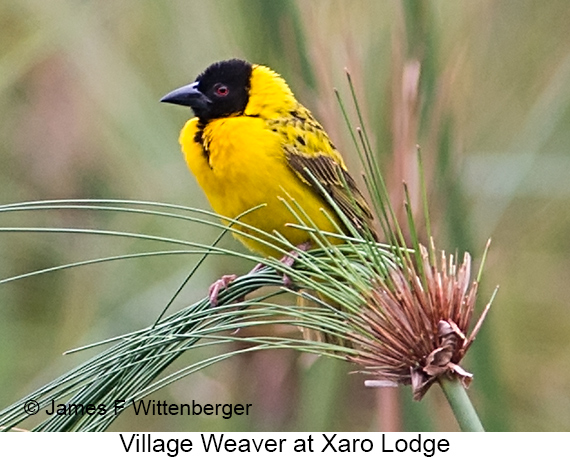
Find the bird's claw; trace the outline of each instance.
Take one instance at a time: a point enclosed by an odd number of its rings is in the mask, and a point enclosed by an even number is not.
[[[310,242],[304,242],[297,246],[298,250],[293,250],[291,251],[280,259],[280,262],[285,265],[291,268],[295,261],[299,256],[299,251],[306,252],[310,247]]]
[[[213,283],[209,288],[209,300],[212,307],[218,306],[218,294],[237,278],[237,275],[232,274],[230,275],[224,275]],[[298,250],[293,250],[281,258],[280,262],[288,267],[292,267],[295,261],[299,256],[299,250],[305,252],[310,248],[310,242],[306,242],[297,246]],[[283,283],[286,288],[294,288],[293,282],[285,273],[283,276]],[[251,274],[255,273],[266,265],[259,263],[248,273]]]
[[[310,242],[304,242],[297,246],[298,250],[293,250],[291,251],[280,259],[280,262],[288,267],[292,267],[294,263],[299,256],[299,250],[305,252],[310,249]],[[283,282],[284,286],[291,289],[294,288],[293,282],[287,274],[283,274]]]
[[[213,284],[210,285],[209,290],[209,300],[212,307],[216,307],[218,304],[218,296],[221,290],[225,289],[229,284],[238,277],[234,274],[229,275],[223,275],[220,279],[216,280]]]

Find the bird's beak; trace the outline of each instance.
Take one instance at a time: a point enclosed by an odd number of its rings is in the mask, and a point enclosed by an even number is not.
[[[193,83],[176,89],[162,97],[160,101],[162,102],[191,107],[195,113],[206,111],[211,103],[210,99],[198,90],[198,82]]]

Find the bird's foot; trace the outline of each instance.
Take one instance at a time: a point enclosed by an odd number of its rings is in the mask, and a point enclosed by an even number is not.
[[[218,304],[218,296],[221,290],[225,289],[232,282],[238,277],[234,274],[229,275],[224,275],[219,279],[214,282],[209,288],[209,297],[210,303],[212,307],[216,307]],[[262,263],[258,263],[248,274],[249,275],[253,274],[261,269],[266,266]],[[242,302],[245,298],[245,296],[241,298]]]
[[[224,275],[213,283],[209,288],[209,299],[212,307],[216,307],[218,304],[218,294],[237,278],[237,275],[232,274],[230,275]],[[310,242],[305,242],[297,246],[298,250],[293,250],[281,258],[279,262],[291,268],[299,255],[299,251],[307,251],[310,247]],[[283,276],[283,283],[286,288],[294,288],[293,282],[285,273]],[[266,265],[259,263],[247,274],[254,274]]]
[[[225,289],[229,284],[237,278],[237,275],[233,274],[229,275],[224,275],[219,279],[214,282],[209,288],[209,294],[208,294],[211,306],[215,308],[218,304],[218,296],[221,290]]]
[[[304,242],[297,246],[298,250],[293,250],[291,251],[280,259],[280,262],[288,267],[292,267],[295,261],[299,256],[299,251],[305,252],[309,250],[311,245],[310,242]],[[284,286],[288,288],[293,288],[293,281],[284,273],[283,280]]]

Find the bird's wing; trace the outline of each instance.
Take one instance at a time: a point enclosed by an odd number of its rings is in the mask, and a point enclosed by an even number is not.
[[[366,201],[351,175],[337,162],[333,156],[322,153],[306,154],[290,145],[284,147],[288,164],[292,169],[302,180],[316,189],[326,201],[325,191],[360,233],[370,233],[375,239],[376,237],[372,224],[373,216]],[[321,185],[322,189],[317,188],[314,183],[314,179]]]

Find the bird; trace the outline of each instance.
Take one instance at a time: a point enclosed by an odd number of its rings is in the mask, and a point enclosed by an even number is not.
[[[282,255],[287,246],[280,246],[278,239],[269,237],[277,232],[292,245],[304,250],[311,248],[311,236],[309,231],[298,228],[300,216],[303,225],[315,226],[323,232],[350,234],[346,221],[357,231],[377,240],[373,225],[373,216],[362,193],[349,173],[342,157],[320,123],[295,97],[285,80],[268,67],[236,58],[213,63],[197,76],[194,82],[169,92],[160,101],[192,108],[194,116],[186,122],[180,133],[179,142],[187,164],[215,212],[227,219],[240,219],[233,227],[233,235],[249,249],[265,257],[279,257],[291,267],[298,252]],[[235,279],[236,275],[225,275],[209,287],[209,302],[216,307],[218,293]],[[304,329],[303,334],[308,339],[346,345],[328,335]],[[302,210],[295,215],[284,202],[296,201]],[[309,300],[298,297],[299,306],[310,306]],[[342,237],[328,237],[331,243],[342,243]],[[334,203],[346,218],[340,218],[330,202]]]
[[[315,225],[323,232],[338,233],[338,227],[346,228],[329,203],[329,197],[358,231],[372,232],[372,214],[362,194],[348,171],[343,159],[324,129],[307,108],[298,102],[285,80],[277,73],[265,65],[252,64],[242,59],[231,59],[213,63],[197,76],[194,82],[174,90],[163,97],[162,102],[190,107],[195,115],[182,128],[179,140],[186,162],[215,212],[224,217],[234,219],[255,207],[259,207],[239,219],[243,226],[236,224],[234,235],[248,248],[262,256],[278,256],[278,242],[264,239],[263,233],[272,234],[278,231],[291,245],[300,246],[311,241],[308,231],[290,226],[300,222],[283,201],[296,201],[310,220],[303,220],[308,224]]]

